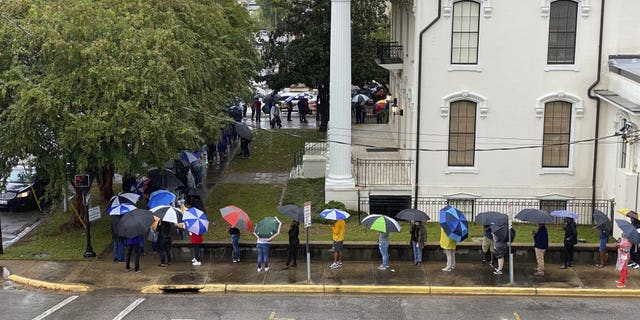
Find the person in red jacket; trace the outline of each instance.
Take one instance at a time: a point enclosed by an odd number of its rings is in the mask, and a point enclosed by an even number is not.
[[[190,240],[191,242],[194,246],[194,257],[192,260],[192,265],[196,266],[200,266],[201,264],[200,249],[200,245],[203,241],[203,239],[202,235],[199,235],[194,233],[190,233]]]

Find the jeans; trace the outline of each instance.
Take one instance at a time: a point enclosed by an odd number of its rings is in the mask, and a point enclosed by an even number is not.
[[[161,264],[170,263],[171,261],[171,238],[169,237],[164,236],[160,236],[157,242],[159,250]]]
[[[200,244],[194,244],[194,257],[197,261],[201,261],[200,254]]]
[[[258,254],[257,263],[258,268],[261,268],[262,264],[263,260],[265,268],[269,266],[268,261],[269,250],[270,244],[266,243],[258,243],[256,247],[257,247]]]
[[[123,262],[125,259],[125,242],[124,238],[120,237],[117,237],[114,241],[113,245],[114,261]]]
[[[389,265],[389,255],[388,251],[389,247],[389,243],[387,242],[380,242],[379,245],[379,249],[382,256],[382,267],[388,267]]]
[[[235,235],[231,235],[232,244],[233,248],[233,261],[239,261],[240,259],[240,254],[239,241],[240,235],[238,234],[233,234]]]
[[[140,262],[139,264],[140,258],[140,246],[138,245],[132,245],[127,247],[127,251],[125,263],[126,263],[125,267],[127,270],[130,269],[130,261],[132,253],[134,253],[134,271],[138,271],[140,267]]]
[[[412,241],[411,244],[413,252],[414,261],[415,263],[422,262],[422,249],[417,241]]]

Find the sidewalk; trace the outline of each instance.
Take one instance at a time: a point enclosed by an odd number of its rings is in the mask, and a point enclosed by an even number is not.
[[[254,260],[235,263],[228,261],[204,261],[201,266],[192,266],[190,262],[180,261],[166,267],[159,267],[157,255],[148,255],[141,258],[141,273],[125,272],[123,263],[102,260],[63,262],[19,260],[0,260],[0,265],[10,272],[7,280],[26,285],[50,290],[71,291],[91,291],[111,289],[145,293],[157,293],[187,291],[227,293],[253,292],[266,293],[307,293],[324,294],[347,293],[374,294],[417,294],[522,295],[601,296],[635,296],[640,294],[640,271],[630,270],[626,289],[617,289],[614,284],[619,275],[611,265],[599,270],[589,265],[579,265],[565,270],[559,269],[557,265],[548,265],[545,276],[538,277],[532,276],[533,264],[515,264],[514,283],[511,285],[507,264],[503,275],[494,275],[488,265],[466,261],[457,263],[455,270],[446,272],[440,270],[445,264],[441,261],[428,261],[417,267],[410,261],[391,261],[391,269],[384,271],[376,269],[380,261],[345,261],[342,268],[334,270],[328,268],[329,261],[311,261],[311,283],[307,283],[306,257],[302,256],[297,268],[283,269],[284,263],[282,259],[271,260],[271,270],[258,272]]]

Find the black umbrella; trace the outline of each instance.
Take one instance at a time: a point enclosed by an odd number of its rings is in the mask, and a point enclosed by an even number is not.
[[[249,140],[253,140],[253,134],[251,129],[244,123],[236,123],[235,126],[237,134],[242,138]]]
[[[500,242],[509,242],[509,240],[513,241],[514,239],[514,233],[512,230],[511,234],[512,236],[510,240],[508,231],[509,229],[507,225],[504,225],[490,224],[491,232],[495,234],[497,239],[496,240]],[[513,228],[510,229],[513,230]]]
[[[172,191],[176,189],[185,187],[184,183],[171,171],[167,169],[163,170],[157,168],[153,168],[148,171],[147,175],[149,178],[148,186],[151,188],[151,191],[155,191],[159,189],[166,189]]]
[[[620,219],[615,219],[615,221],[622,231],[622,235],[630,240],[634,245],[638,244],[640,239],[640,235],[637,230],[635,226],[634,226],[628,221]]]
[[[602,212],[596,209],[592,214],[595,223],[597,228],[599,229],[603,229],[610,235],[612,234],[613,228],[612,224],[608,217]]]
[[[399,212],[396,216],[397,219],[405,220],[410,221],[426,221],[430,220],[430,217],[424,212],[423,211],[411,208],[407,208],[409,209],[404,209]]]
[[[280,206],[277,208],[278,212],[279,212],[299,222],[304,222],[304,213],[303,209],[295,205],[290,204],[288,205]]]
[[[120,220],[117,225],[117,230],[119,235],[123,237],[130,238],[145,234],[148,229],[150,228],[154,221],[154,217],[151,211],[143,209],[135,209],[122,216],[121,216]]]
[[[516,219],[527,222],[540,224],[543,223],[551,223],[555,221],[555,218],[548,213],[542,210],[529,208],[528,209],[524,209],[519,212],[515,216]]]
[[[496,224],[497,225],[507,225],[509,220],[507,215],[503,213],[492,211],[487,211],[489,212],[485,212],[478,214],[475,218],[475,222],[484,225]]]

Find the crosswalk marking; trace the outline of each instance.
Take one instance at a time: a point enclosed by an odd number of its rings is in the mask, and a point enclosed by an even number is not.
[[[32,320],[39,320],[43,319],[61,308],[67,304],[68,304],[77,298],[79,297],[77,296],[71,296],[56,305],[52,307],[35,318]]]
[[[124,317],[132,311],[145,300],[144,298],[140,298],[138,299],[137,299],[126,308],[119,313],[113,320],[120,320],[124,319]]]

